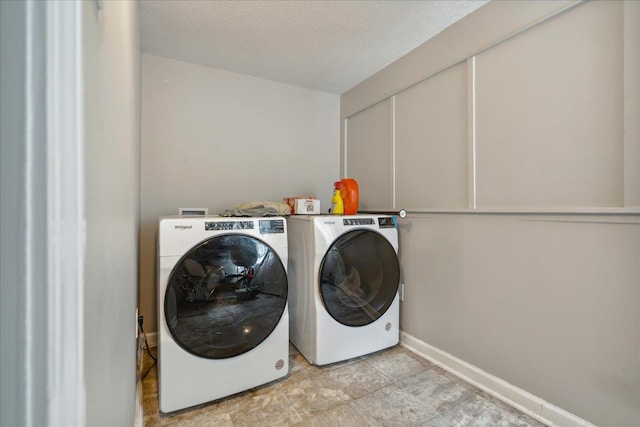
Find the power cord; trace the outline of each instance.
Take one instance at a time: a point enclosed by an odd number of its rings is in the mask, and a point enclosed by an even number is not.
[[[151,353],[147,337],[145,332],[143,328],[143,316],[139,315],[137,321],[138,319],[138,325],[142,334],[144,340],[144,344],[147,352],[148,354],[154,362],[153,363],[143,374],[140,379],[144,379],[155,365],[157,364],[157,358]]]

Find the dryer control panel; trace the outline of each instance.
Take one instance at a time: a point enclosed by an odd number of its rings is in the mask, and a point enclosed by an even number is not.
[[[374,218],[346,218],[344,219],[343,220],[343,225],[348,226],[369,225],[374,225],[375,223],[373,219]]]
[[[378,223],[380,228],[394,228],[395,226],[395,222],[393,217],[379,217],[378,219]]]

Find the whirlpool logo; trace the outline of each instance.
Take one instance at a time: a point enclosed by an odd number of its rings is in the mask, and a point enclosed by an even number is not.
[[[175,225],[174,228],[177,229],[182,230],[190,229],[194,228],[190,225]]]

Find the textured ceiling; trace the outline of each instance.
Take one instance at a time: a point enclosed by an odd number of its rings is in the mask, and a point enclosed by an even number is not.
[[[402,56],[487,2],[483,0],[467,1],[410,1],[406,0],[386,1],[324,1],[306,0],[286,1],[236,0],[232,1],[142,0],[141,5],[141,35],[143,52],[332,93],[341,94]]]

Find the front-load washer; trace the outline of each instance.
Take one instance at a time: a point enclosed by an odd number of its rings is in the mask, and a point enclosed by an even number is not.
[[[168,413],[228,396],[278,379],[288,374],[289,332],[287,265],[288,259],[287,224],[283,217],[246,218],[239,217],[176,216],[160,218],[158,238],[158,279],[159,349],[158,366],[159,410],[163,413]]]
[[[396,345],[399,341],[399,284],[398,235],[395,217],[386,215],[363,215],[348,216],[292,216],[288,218],[289,252],[288,276],[289,280],[290,340],[310,363],[320,366],[364,355]]]

